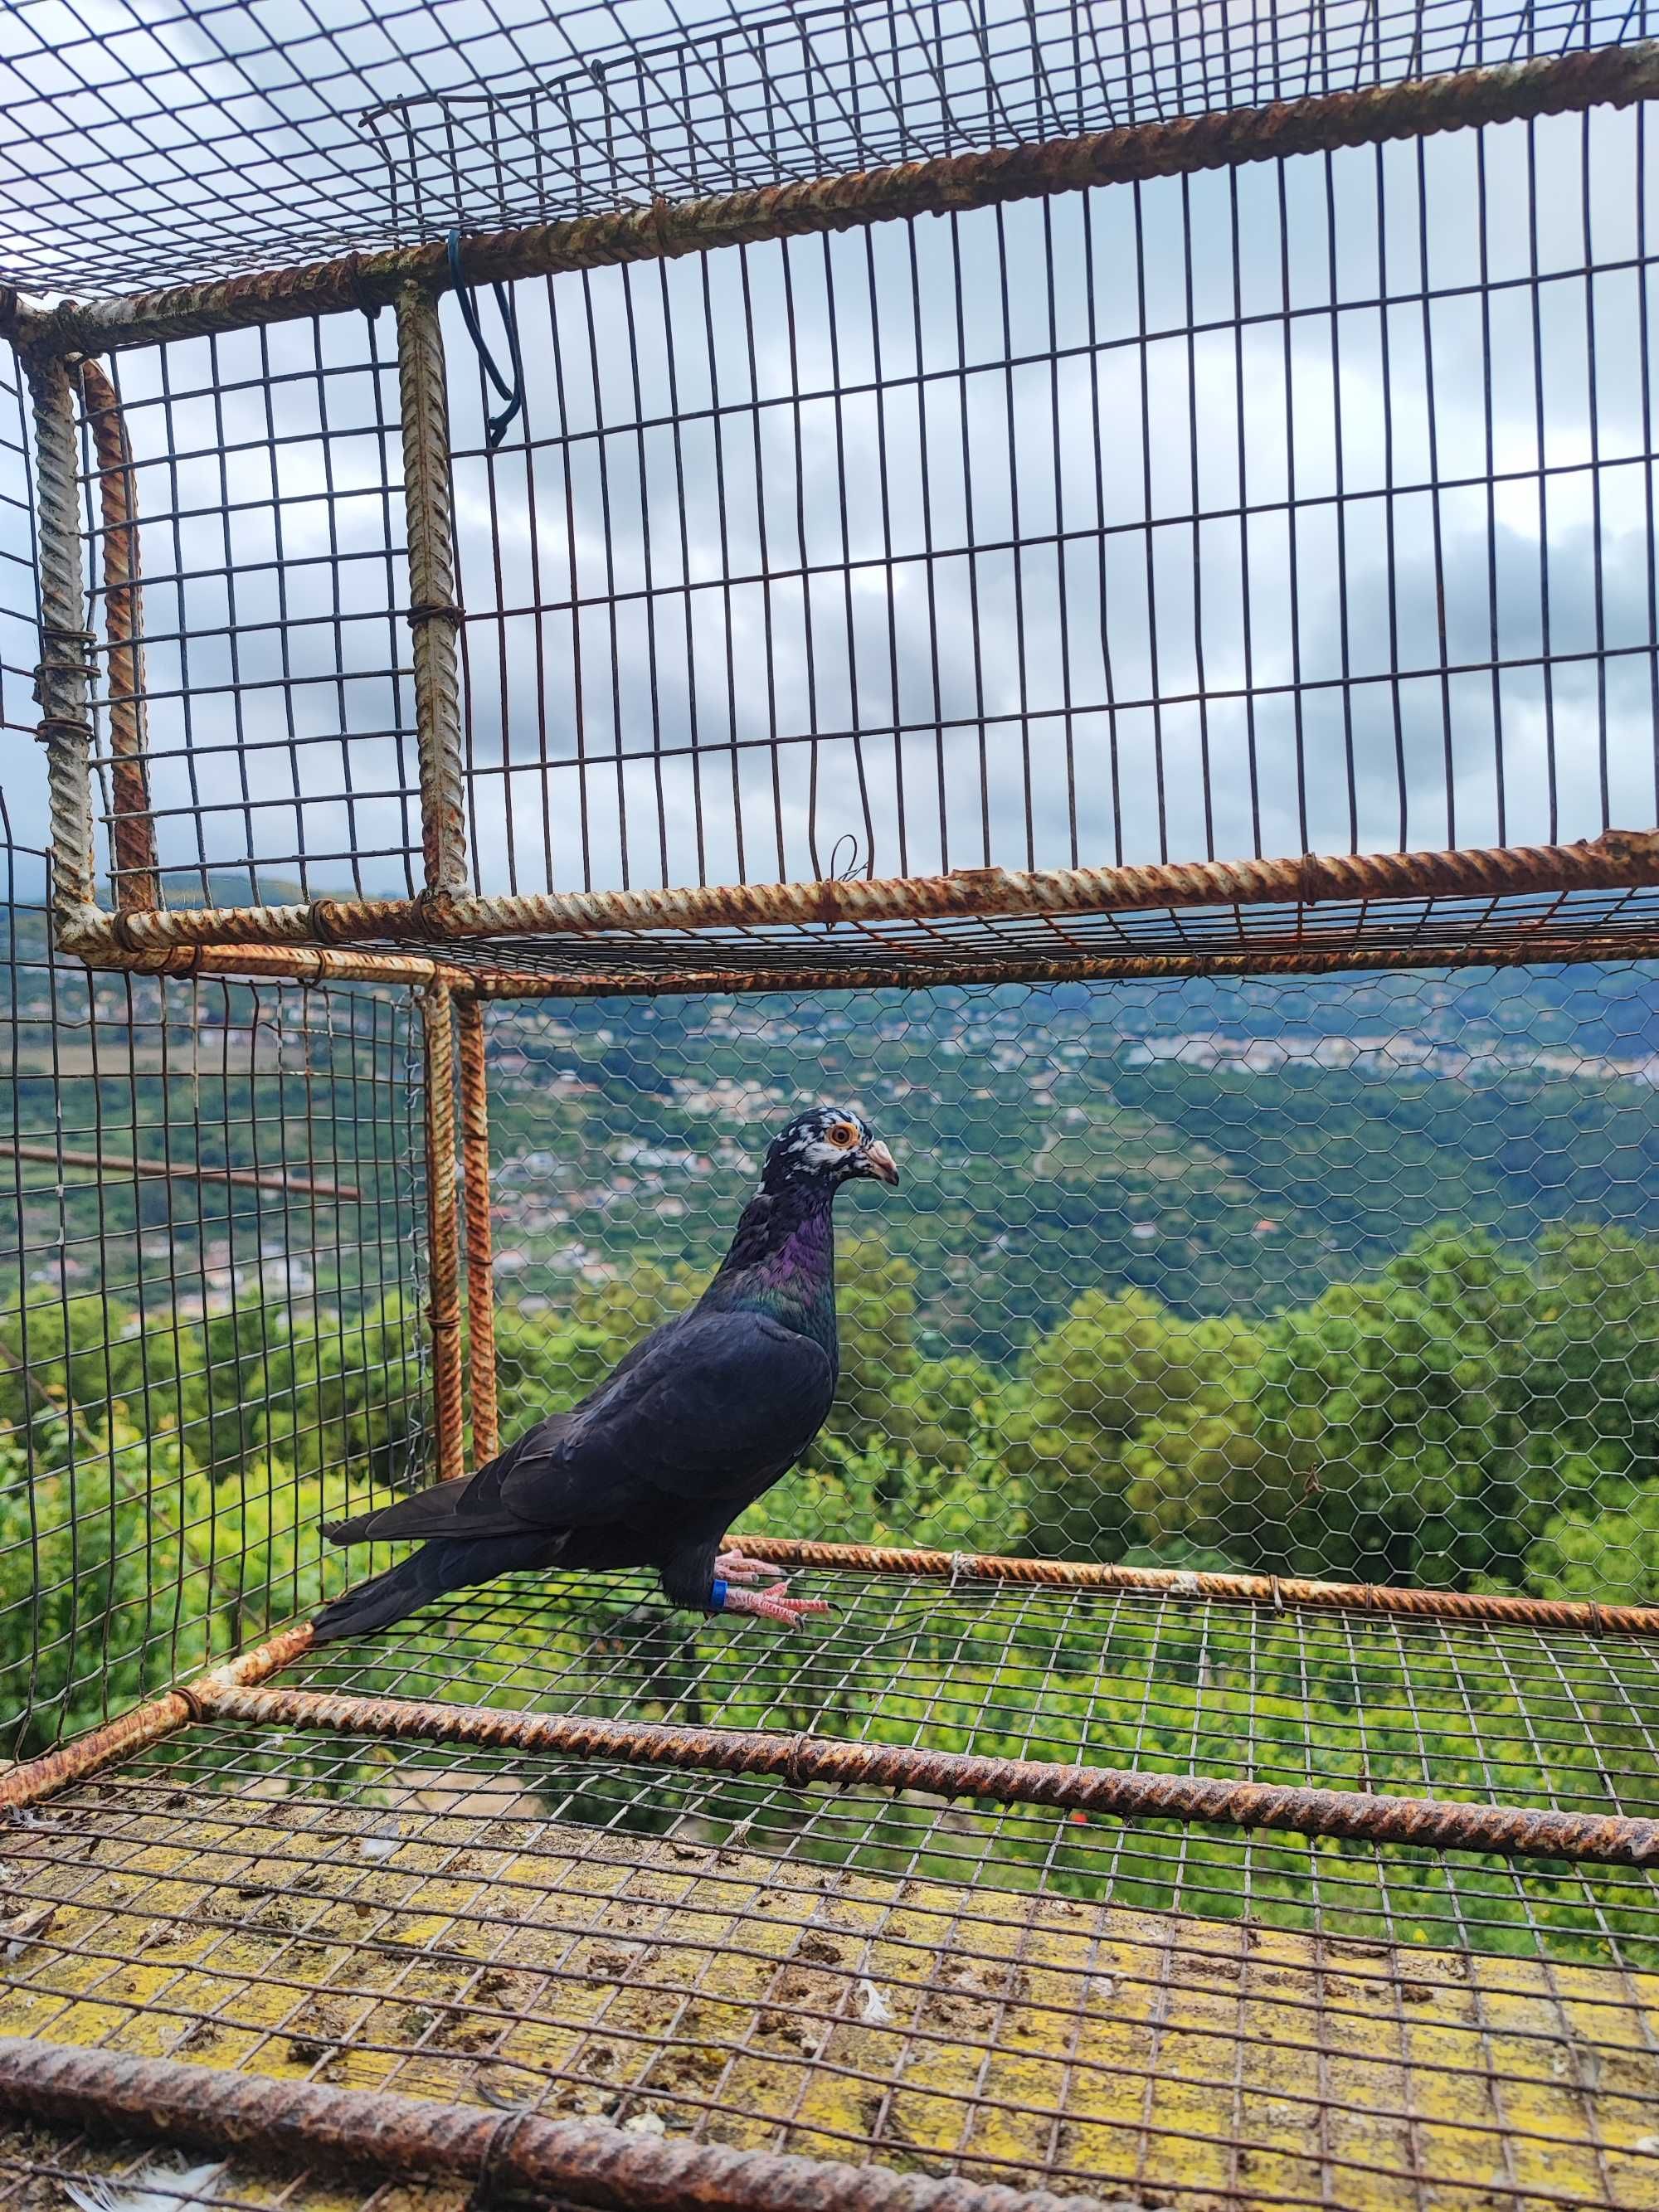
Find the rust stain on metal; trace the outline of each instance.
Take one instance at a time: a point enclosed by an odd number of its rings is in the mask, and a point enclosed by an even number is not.
[[[78,436],[70,378],[63,361],[37,355],[25,356],[33,406],[41,657],[34,688],[41,708],[38,733],[46,752],[52,855],[51,896],[53,932],[60,944],[103,921],[95,906],[91,799],[90,634],[84,629],[86,599],[78,486]]]
[[[191,1718],[191,1707],[178,1692],[168,1692],[70,1742],[0,1773],[0,1811],[33,1804],[64,1786],[98,1771],[175,1732]]]
[[[1027,1586],[1164,1594],[1185,1598],[1253,1603],[1604,1634],[1659,1637],[1659,1607],[1384,1585],[1340,1583],[1285,1577],[1151,1568],[1066,1560],[940,1552],[932,1549],[823,1543],[744,1534],[741,1548],[750,1556],[782,1566],[862,1571]]]
[[[1659,830],[1613,830],[1577,844],[1049,870],[972,869],[938,876],[424,900],[318,900],[301,906],[173,911],[125,917],[118,937],[112,926],[82,933],[71,948],[84,954],[101,942],[135,950],[191,943],[337,941],[349,937],[448,942],[534,936],[554,939],[647,933],[1001,919],[1034,921],[1226,906],[1291,906],[1460,897],[1492,899],[1659,885]],[[890,944],[871,949],[894,961],[909,956],[910,947]]]
[[[617,2212],[1109,2212],[1100,2198],[919,2175],[710,2143],[663,2140],[590,2121],[563,2120],[290,2080],[20,2038],[0,2039],[0,2105],[38,2120],[127,2130],[224,2152],[368,2171],[379,2178],[450,2177],[487,2189]]]
[[[281,1632],[196,1680],[170,1689],[159,1697],[46,1753],[0,1772],[0,1811],[35,1804],[65,1786],[105,1769],[173,1734],[196,1718],[211,1704],[214,1686],[239,1688],[264,1682],[307,1650],[313,1636],[309,1622]]]
[[[416,987],[440,981],[455,988],[470,988],[476,980],[466,969],[439,963],[424,956],[346,951],[330,948],[285,945],[244,945],[205,944],[138,951],[115,949],[82,957],[94,972],[131,973],[185,979],[208,975],[259,980],[290,980],[313,984],[360,981]]]
[[[1620,1814],[1595,1815],[1001,1758],[799,1735],[514,1711],[439,1703],[286,1689],[240,1689],[215,1684],[202,1702],[210,1714],[263,1727],[323,1728],[345,1733],[519,1749],[582,1759],[780,1778],[792,1785],[922,1791],[928,1796],[1036,1805],[1127,1819],[1178,1820],[1439,1849],[1639,1867],[1659,1863],[1659,1821]]]
[[[119,912],[158,908],[161,896],[148,771],[143,641],[143,607],[133,459],[125,420],[114,387],[98,362],[85,357],[76,364],[82,399],[100,471],[105,626],[108,647],[107,684],[112,815],[111,830],[116,902]]]
[[[469,237],[465,251],[469,282],[504,280],[700,252],[724,246],[860,227],[1153,177],[1176,175],[1605,105],[1626,106],[1659,94],[1659,43],[1647,41],[1230,110],[765,186],[674,204],[664,203]],[[410,280],[439,290],[450,282],[445,246],[440,240],[376,253],[352,252],[318,264],[172,288],[106,302],[68,302],[41,311],[12,295],[2,304],[15,343],[94,351],[389,303]]]
[[[454,1124],[455,1055],[452,995],[446,983],[434,982],[425,987],[421,1000],[425,1065],[426,1146],[429,1291],[428,1320],[432,1340],[434,1437],[439,1480],[449,1480],[465,1472],[465,1452],[459,1298],[460,1267]]]
[[[362,1194],[357,1188],[334,1184],[278,1170],[258,1170],[135,1158],[104,1153],[68,1150],[0,1137],[0,1154],[61,1167],[84,1169],[100,1174],[204,1182],[213,1182],[340,1201],[359,1201]]]
[[[492,1458],[499,1449],[499,1441],[489,1171],[489,1135],[485,1030],[482,1007],[475,998],[457,999],[463,1188],[465,1206],[467,1325],[473,1456],[478,1462]]]

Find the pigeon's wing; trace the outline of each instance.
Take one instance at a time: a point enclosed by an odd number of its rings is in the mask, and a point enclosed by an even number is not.
[[[599,1520],[628,1519],[677,1498],[691,1502],[750,1493],[791,1465],[816,1434],[830,1408],[836,1376],[829,1355],[814,1341],[755,1311],[694,1311],[648,1342],[637,1363],[616,1375],[579,1410],[546,1466],[523,1465],[507,1478],[503,1499],[526,1513],[533,1494],[535,1516],[545,1525],[583,1526]]]
[[[668,1498],[692,1499],[732,1493],[787,1466],[815,1434],[829,1409],[836,1377],[827,1354],[813,1341],[753,1313],[702,1313],[693,1310],[645,1339],[580,1407],[539,1423],[484,1467],[324,1531],[335,1542],[438,1537],[483,1538],[581,1527],[648,1515]]]
[[[523,1533],[529,1525],[520,1512],[502,1500],[503,1485],[522,1457],[544,1458],[568,1431],[574,1415],[562,1412],[537,1425],[497,1457],[474,1471],[404,1496],[381,1508],[341,1522],[324,1524],[323,1534],[334,1543],[349,1544],[382,1540],[445,1537],[489,1538]]]

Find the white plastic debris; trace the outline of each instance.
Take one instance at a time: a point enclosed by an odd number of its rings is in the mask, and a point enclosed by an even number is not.
[[[667,2133],[666,2123],[661,2115],[654,2110],[647,2109],[635,2115],[623,2124],[623,2131],[656,2137],[663,2136]]]
[[[385,1860],[393,1854],[398,1847],[400,1838],[396,1836],[373,1835],[361,1838],[358,1844],[358,1855],[366,1860],[375,1861]]]
[[[1637,2139],[1632,2146],[1633,2152],[1640,2154],[1659,2156],[1659,2135],[1647,2135]]]
[[[881,1990],[873,1981],[865,1978],[859,1983],[859,1994],[861,2004],[860,2015],[863,2024],[878,2027],[893,2025],[894,2015]]]
[[[123,2183],[97,2177],[81,2182],[66,2180],[63,2185],[65,2196],[82,2212],[178,2212],[178,2208],[206,2196],[226,2168],[222,2161],[183,2169],[161,2161],[152,2161]]]

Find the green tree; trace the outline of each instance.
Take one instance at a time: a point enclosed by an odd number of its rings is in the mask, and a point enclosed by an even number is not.
[[[1259,1339],[1248,1325],[1228,1320],[1189,1321],[1176,1316],[1143,1291],[1085,1292],[1052,1333],[1034,1343],[1024,1364],[1024,1392],[1012,1415],[1010,1462],[1025,1481],[1029,1540],[1040,1551],[1083,1558],[1113,1559],[1149,1534],[1132,1495],[1131,1443],[1146,1425],[1199,1413],[1225,1413],[1258,1351]]]

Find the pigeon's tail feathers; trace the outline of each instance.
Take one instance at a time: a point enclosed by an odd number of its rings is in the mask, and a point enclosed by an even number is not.
[[[528,1539],[522,1530],[515,1536],[484,1540],[449,1539],[430,1541],[392,1568],[357,1585],[323,1607],[313,1621],[314,1642],[319,1644],[371,1634],[396,1622],[440,1595],[485,1581],[509,1570],[551,1565],[568,1540],[564,1534],[543,1533],[538,1539]]]
[[[319,1644],[371,1634],[406,1616],[449,1586],[442,1573],[442,1563],[433,1555],[455,1553],[469,1547],[447,1544],[428,1545],[386,1571],[352,1588],[322,1608],[313,1621],[314,1642]]]

